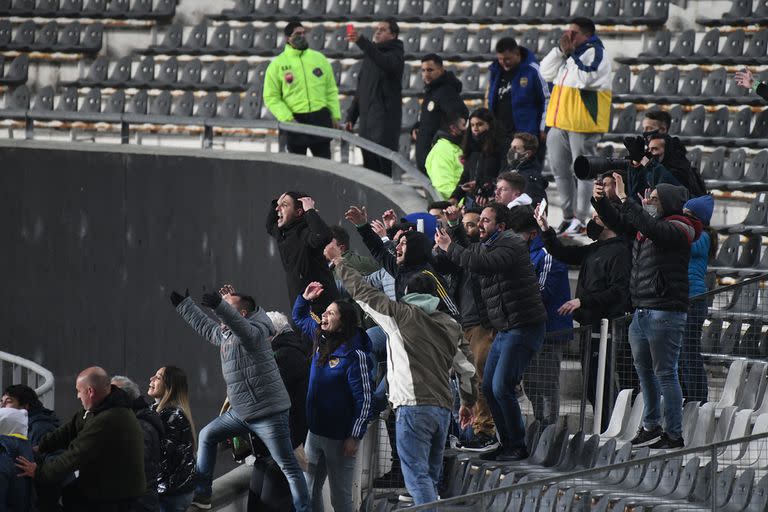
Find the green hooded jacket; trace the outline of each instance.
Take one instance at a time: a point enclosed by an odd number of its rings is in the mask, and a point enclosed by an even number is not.
[[[285,50],[270,63],[266,71],[263,97],[265,105],[278,121],[287,122],[294,120],[294,113],[303,114],[314,112],[327,108],[330,112],[333,120],[338,121],[341,116],[338,89],[330,63],[320,52],[310,49],[298,50],[287,44]]]
[[[436,191],[441,195],[443,200],[447,200],[456,188],[464,170],[462,160],[463,152],[461,147],[443,134],[439,134],[437,139],[427,156],[425,165],[427,173]]]

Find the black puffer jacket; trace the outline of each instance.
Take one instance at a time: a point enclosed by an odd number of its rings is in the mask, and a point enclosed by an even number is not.
[[[396,151],[398,146],[402,115],[402,78],[404,67],[404,50],[402,41],[397,39],[381,43],[374,43],[361,35],[356,44],[364,55],[354,99],[346,115],[346,121],[354,123],[359,120],[359,135]]]
[[[432,145],[433,141],[446,113],[459,113],[467,117],[469,111],[460,96],[462,85],[461,81],[451,72],[447,71],[437,79],[425,87],[424,97],[422,101],[419,121],[414,128],[418,128],[418,136],[416,142],[416,162],[419,169],[425,172],[425,162]]]
[[[29,410],[28,421],[28,437],[33,446],[37,446],[42,439],[46,434],[55,430],[59,427],[60,421],[52,410],[42,407]]]
[[[317,281],[323,284],[324,288],[323,294],[312,304],[312,311],[320,315],[330,303],[338,297],[338,292],[333,275],[323,255],[324,247],[334,238],[328,226],[314,209],[307,211],[300,217],[278,228],[277,223],[278,218],[276,210],[277,201],[273,200],[266,221],[267,232],[276,240],[286,277],[289,302],[292,306],[296,296],[302,293],[310,282]]]
[[[144,440],[144,467],[148,491],[152,491],[158,478],[160,467],[160,461],[162,457],[161,442],[165,435],[165,429],[161,418],[149,405],[141,395],[133,401],[131,406],[135,413],[143,434]]]
[[[530,259],[528,248],[523,238],[509,230],[498,234],[491,242],[482,242],[474,243],[465,248],[457,243],[452,243],[447,252],[449,259],[455,264],[470,271],[480,279],[481,293],[489,321],[496,330],[504,331],[546,321],[546,314],[534,269]],[[461,240],[460,236],[454,240]]]
[[[195,467],[194,438],[191,424],[182,409],[169,405],[159,412],[166,433],[161,443],[161,456],[157,481],[157,490],[159,494],[168,496],[185,493],[191,491],[194,485]]]
[[[685,187],[666,184],[660,184],[656,188],[664,217],[658,219],[650,216],[637,201],[626,200],[620,207],[619,216],[623,224],[636,228],[638,232],[633,248],[633,264],[630,281],[630,294],[633,307],[673,311],[688,311],[688,270],[691,244],[698,239],[702,229],[702,224],[698,219],[681,215],[682,207],[689,195]],[[604,208],[612,208],[611,203],[605,200],[596,201],[598,214],[602,217]]]
[[[291,399],[291,406],[289,420],[292,445],[295,448],[305,441],[308,429],[306,415],[306,400],[309,377],[309,368],[311,344],[305,341],[302,336],[293,331],[284,331],[273,338],[272,345],[278,367],[284,384]]]

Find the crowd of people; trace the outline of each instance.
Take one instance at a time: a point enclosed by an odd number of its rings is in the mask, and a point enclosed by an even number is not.
[[[689,297],[706,291],[704,274],[718,238],[707,231],[714,205],[678,139],[667,134],[672,120],[662,111],[647,112],[639,136],[626,138],[627,164],[578,180],[572,171],[575,158],[595,154],[600,133],[607,131],[610,102],[610,57],[590,20],[577,17],[539,66],[532,52],[506,37],[497,43],[497,61],[491,65],[488,106],[469,113],[460,97],[461,83],[434,53],[421,60],[425,91],[420,120],[414,130],[417,165],[430,176],[442,200],[400,218],[392,208],[370,218],[365,205],[351,205],[345,213],[348,226],[329,226],[317,211],[311,195],[285,190],[268,207],[265,232],[276,240],[292,314],[264,310],[257,299],[227,285],[196,300],[173,290],[169,300],[182,320],[219,351],[227,395],[226,408],[197,432],[193,420],[185,371],[169,364],[152,375],[144,395],[133,380],[93,366],[78,374],[75,390],[83,408],[64,423],[28,387],[18,383],[4,390],[0,421],[0,502],[15,510],[185,511],[189,505],[210,509],[217,447],[229,439],[248,439],[254,464],[248,510],[323,510],[323,486],[327,479],[334,511],[353,511],[353,473],[370,421],[384,416],[392,450],[390,485],[407,488],[404,497],[419,505],[439,499],[444,453],[452,432],[468,432],[457,447],[485,460],[514,461],[528,458],[519,394],[521,383],[542,426],[560,421],[559,367],[575,321],[599,337],[600,319],[634,315],[626,337],[609,340],[619,350],[631,351],[635,372],[606,367],[606,380],[617,378],[623,388],[637,385],[645,398],[642,426],[631,443],[669,449],[683,446],[681,418],[683,400],[707,401],[707,382],[699,349],[703,302]],[[266,70],[265,103],[278,119],[335,127],[342,119],[331,69],[323,55],[308,49],[303,25],[294,21],[286,26],[287,48]],[[400,124],[400,85],[404,62],[396,21],[378,22],[372,43],[353,29],[347,35],[365,53],[359,88],[344,124],[371,139],[395,150]],[[563,210],[563,224],[555,229],[548,224],[547,183],[540,173],[545,153],[554,172]],[[289,134],[288,150],[329,157],[327,140]],[[597,343],[592,343],[588,398],[596,407]],[[389,162],[365,152],[365,166],[387,173]],[[562,233],[583,233],[593,242],[582,245],[567,243]],[[579,269],[575,291],[569,286],[568,265]],[[370,254],[352,251],[351,231]],[[612,396],[603,401],[603,422],[608,421]]]

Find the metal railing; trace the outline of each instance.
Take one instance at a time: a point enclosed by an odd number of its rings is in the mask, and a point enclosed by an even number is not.
[[[0,351],[0,383],[4,387],[11,384],[25,384],[34,389],[40,400],[47,409],[54,409],[54,378],[53,373],[34,362],[9,353]]]
[[[347,131],[298,123],[264,119],[249,120],[234,118],[211,118],[187,116],[153,115],[126,113],[96,113],[23,110],[1,110],[0,119],[13,120],[24,123],[24,139],[35,140],[35,122],[46,122],[59,121],[63,122],[102,123],[119,125],[121,144],[129,144],[136,127],[149,124],[160,125],[193,126],[201,129],[201,148],[210,150],[213,146],[214,137],[216,129],[234,129],[268,131],[276,131],[280,147],[283,133],[292,133],[317,136],[339,141],[341,158],[341,163],[349,163],[350,149],[357,147],[392,162],[392,182],[401,183],[404,175],[424,190],[431,200],[436,200],[441,197],[435,190],[427,176],[416,169],[413,163],[401,154],[383,146]]]

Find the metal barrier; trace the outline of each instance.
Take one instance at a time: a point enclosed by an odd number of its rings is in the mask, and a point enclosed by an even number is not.
[[[49,122],[54,121],[114,124],[120,126],[120,139],[122,144],[129,144],[132,133],[136,127],[148,124],[186,126],[201,128],[201,148],[210,150],[213,146],[214,134],[217,129],[263,130],[265,132],[277,132],[278,141],[282,140],[281,134],[291,133],[320,136],[340,142],[341,163],[349,163],[349,153],[351,148],[357,147],[373,153],[392,162],[392,179],[394,183],[400,183],[404,175],[421,187],[433,201],[441,197],[435,190],[427,176],[417,170],[413,163],[398,152],[385,147],[347,131],[291,122],[285,123],[267,119],[249,120],[230,118],[211,118],[131,114],[132,113],[119,114],[46,111],[20,110],[0,110],[0,118],[24,122],[25,139],[33,140],[35,136],[35,122]]]
[[[49,409],[54,409],[54,377],[51,372],[34,362],[9,353],[0,351],[0,383],[4,390],[7,385],[24,383],[34,389],[44,406]]]

